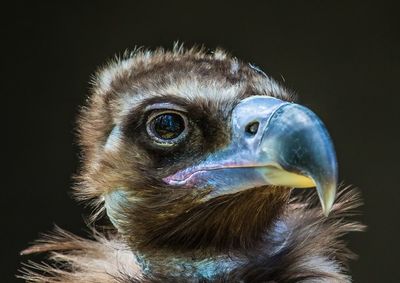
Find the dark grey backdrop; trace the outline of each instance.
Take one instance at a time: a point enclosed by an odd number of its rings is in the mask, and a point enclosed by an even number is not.
[[[340,164],[340,179],[361,188],[365,203],[361,220],[369,226],[367,233],[353,235],[348,238],[351,248],[361,256],[351,267],[355,282],[398,282],[400,274],[398,264],[399,240],[399,139],[399,93],[397,85],[400,73],[399,52],[400,48],[399,9],[393,2],[310,1],[258,1],[266,3],[258,4],[243,1],[239,4],[198,1],[186,1],[172,4],[167,1],[138,1],[101,3],[57,4],[25,4],[21,2],[11,7],[2,7],[2,64],[1,107],[4,145],[2,162],[4,166],[1,190],[2,214],[1,282],[13,282],[13,275],[22,259],[17,253],[42,232],[51,230],[53,223],[82,235],[84,207],[75,203],[70,196],[71,176],[78,168],[78,150],[73,138],[73,127],[78,108],[84,101],[91,73],[114,54],[137,45],[151,47],[171,47],[174,40],[181,40],[189,46],[195,43],[202,43],[211,48],[222,46],[244,60],[255,63],[298,93],[302,103],[315,110],[327,124],[335,143]]]

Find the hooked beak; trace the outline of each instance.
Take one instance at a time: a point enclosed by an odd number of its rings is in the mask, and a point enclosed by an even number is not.
[[[170,185],[189,187],[213,187],[210,197],[237,192],[246,189],[268,185],[282,186],[299,188],[316,187],[324,214],[328,215],[335,199],[337,184],[337,164],[334,148],[326,128],[318,117],[310,110],[298,104],[290,103],[268,96],[252,96],[241,101],[233,110],[231,123],[232,133],[231,143],[225,148],[211,154],[203,161],[196,165],[177,172],[163,180]]]

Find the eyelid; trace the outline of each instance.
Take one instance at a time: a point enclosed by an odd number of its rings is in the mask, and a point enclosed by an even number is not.
[[[175,110],[181,112],[187,113],[187,110],[184,108],[178,105],[166,102],[164,103],[158,103],[150,105],[145,108],[145,111],[156,110]]]
[[[168,108],[169,109],[163,108],[154,108],[156,109],[151,109],[153,110],[148,116],[146,124],[150,123],[154,118],[158,116],[166,113],[166,114],[170,113],[177,114],[182,117],[185,122],[185,126],[187,126],[187,119],[186,115],[182,114],[182,111],[172,109]],[[185,113],[187,113],[186,111]]]

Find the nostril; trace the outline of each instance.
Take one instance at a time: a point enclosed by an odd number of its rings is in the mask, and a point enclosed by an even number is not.
[[[259,122],[253,122],[249,123],[246,127],[245,131],[249,134],[254,135],[257,133],[259,126]]]

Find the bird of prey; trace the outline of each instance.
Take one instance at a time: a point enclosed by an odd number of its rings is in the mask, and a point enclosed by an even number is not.
[[[320,119],[309,109],[296,103],[294,94],[253,65],[245,63],[219,49],[210,52],[202,48],[187,49],[176,45],[172,50],[159,49],[152,51],[140,49],[111,61],[96,73],[90,97],[79,118],[79,139],[82,150],[82,167],[75,189],[78,198],[94,205],[94,217],[109,219],[109,227],[91,228],[90,239],[79,237],[58,228],[25,250],[21,254],[46,253],[49,261],[42,263],[29,263],[19,275],[28,282],[118,282],[122,283],[147,282],[352,282],[346,266],[353,256],[342,237],[349,232],[362,230],[364,226],[348,218],[361,203],[358,194],[353,188],[337,189],[337,161],[329,134]]]

